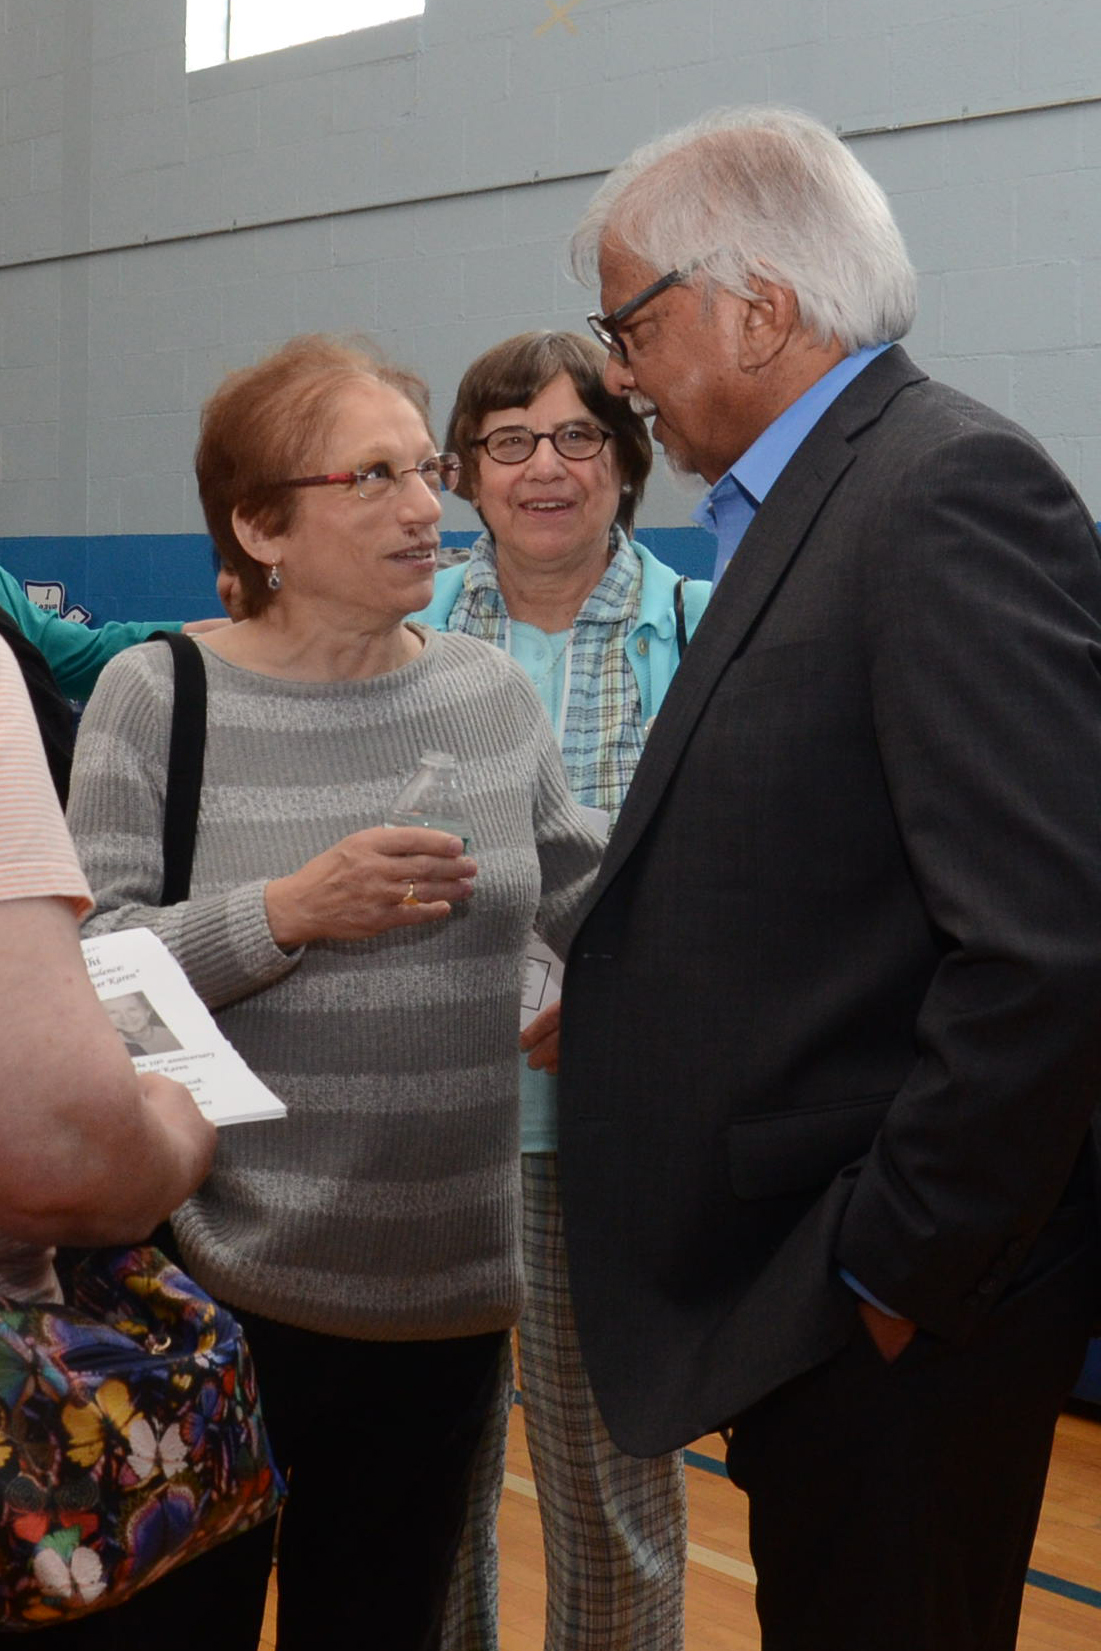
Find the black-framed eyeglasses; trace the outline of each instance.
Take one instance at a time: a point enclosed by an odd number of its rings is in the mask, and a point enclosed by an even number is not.
[[[488,456],[500,464],[519,464],[531,457],[542,440],[548,440],[557,453],[567,459],[578,461],[592,459],[600,453],[614,433],[587,421],[575,420],[560,425],[550,431],[537,432],[523,425],[510,425],[497,428],[484,437],[476,438],[470,445],[484,447]]]
[[[397,469],[387,461],[380,461],[348,471],[288,479],[271,485],[291,487],[315,487],[331,485],[355,486],[359,496],[366,500],[377,500],[400,490],[407,476],[415,473],[434,492],[450,492],[455,489],[461,472],[461,461],[455,453],[438,453],[427,458],[414,466]]]
[[[587,322],[598,341],[623,365],[627,365],[627,345],[618,330],[619,326],[642,307],[665,290],[685,282],[698,265],[696,261],[682,269],[674,269],[609,313],[591,312],[587,315]]]

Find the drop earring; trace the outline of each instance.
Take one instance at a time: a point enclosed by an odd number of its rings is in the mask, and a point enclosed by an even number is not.
[[[278,565],[271,563],[266,583],[269,590],[273,592],[278,592],[282,586],[282,581]]]

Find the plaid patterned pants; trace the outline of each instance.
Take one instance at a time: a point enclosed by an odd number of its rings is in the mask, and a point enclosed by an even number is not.
[[[678,1651],[683,1644],[684,1577],[687,1547],[684,1472],[680,1453],[644,1461],[625,1455],[611,1442],[595,1404],[581,1357],[569,1294],[555,1154],[523,1155],[524,1253],[527,1301],[519,1332],[525,1424],[542,1522],[547,1579],[546,1651]],[[497,1515],[503,1485],[507,1423],[513,1395],[512,1357],[506,1343],[496,1400],[486,1425],[468,1505],[467,1522],[448,1597],[441,1651],[496,1651],[498,1590]]]

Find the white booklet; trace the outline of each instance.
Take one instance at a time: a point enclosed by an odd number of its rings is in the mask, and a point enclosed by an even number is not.
[[[522,985],[520,1027],[523,1031],[543,1009],[556,1002],[561,996],[564,972],[564,965],[555,952],[532,932],[526,944]],[[590,828],[601,840],[606,840],[609,833],[610,817],[607,811],[588,805],[578,805]]]
[[[216,1125],[286,1117],[286,1107],[251,1070],[221,1032],[165,944],[149,928],[135,928],[83,940],[82,950],[91,981],[108,1015],[126,1045],[138,1072],[160,1072],[186,1085],[203,1113]]]

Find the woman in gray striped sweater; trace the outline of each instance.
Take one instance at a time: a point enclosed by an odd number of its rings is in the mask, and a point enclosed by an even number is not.
[[[453,477],[453,460],[434,451],[420,382],[331,339],[305,338],[227,380],[207,406],[196,460],[201,494],[215,545],[240,580],[248,618],[203,640],[209,695],[206,761],[190,898],[159,907],[164,783],[173,685],[166,644],[135,648],[107,667],[83,719],[70,819],[98,904],[93,931],[149,924],[171,948],[232,1042],[288,1106],[288,1118],[224,1131],[211,1175],[173,1223],[185,1262],[201,1283],[237,1310],[249,1333],[274,1446],[292,1481],[279,1541],[279,1651],[362,1642],[408,1651],[434,1648],[472,1458],[492,1390],[502,1337],[520,1312],[516,1042],[524,938],[532,923],[562,952],[600,850],[574,805],[539,697],[520,668],[484,643],[402,622],[431,597],[441,491]],[[271,1535],[257,1532],[184,1569],[99,1625],[99,1645],[254,1651],[263,1607]],[[472,821],[471,853],[449,832],[384,825],[388,807],[425,749],[456,754]]]

